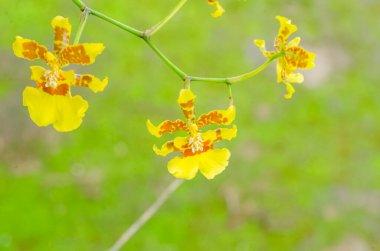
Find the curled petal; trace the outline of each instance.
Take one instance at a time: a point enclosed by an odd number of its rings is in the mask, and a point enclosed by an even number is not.
[[[158,155],[165,156],[170,153],[174,151],[175,150],[174,143],[173,141],[168,141],[160,148],[158,148],[155,144],[153,147],[153,151]]]
[[[176,137],[174,140],[166,142],[161,148],[158,148],[155,144],[153,147],[154,152],[158,155],[165,156],[170,153],[174,151],[181,151],[181,152],[185,151],[190,148],[189,147],[188,143],[189,137]]]
[[[172,159],[169,161],[167,166],[169,173],[171,173],[174,177],[178,178],[187,179],[193,179],[197,173],[199,168],[199,156],[201,155],[192,155],[194,156],[184,157],[176,157]]]
[[[304,76],[300,73],[292,73],[286,76],[287,82],[292,83],[303,83],[304,79]]]
[[[212,124],[223,125],[228,125],[232,123],[232,122],[235,118],[236,111],[235,106],[231,105],[228,109],[224,110],[215,110],[210,112],[206,114],[202,114],[199,118],[197,122],[198,127],[200,128],[204,126]]]
[[[57,56],[61,51],[62,49],[66,47],[69,43],[71,31],[71,25],[69,22],[68,18],[65,18],[61,16],[57,16],[52,20],[51,24],[54,30],[55,35],[54,38],[54,52]]]
[[[14,53],[17,57],[24,58],[30,60],[41,59],[47,62],[48,60],[47,56],[48,52],[45,46],[41,45],[35,41],[28,39],[23,38],[19,36],[17,36],[15,41],[12,46],[13,46],[13,49]]]
[[[60,53],[58,57],[61,65],[72,64],[80,64],[85,65],[92,64],[95,60],[96,56],[98,56],[104,49],[105,48],[103,44],[99,43],[82,43],[84,44],[70,45],[68,46],[63,49]]]
[[[218,17],[220,17],[225,11],[221,5],[220,5],[219,1],[215,0],[208,0],[208,2],[209,4],[214,6],[216,8],[215,12],[211,13],[211,16],[215,18]]]
[[[260,50],[264,56],[269,58],[275,55],[275,52],[273,51],[267,51],[265,45],[265,41],[263,40],[254,40],[254,44],[258,47],[259,47]]]
[[[276,39],[279,44],[279,47],[282,48],[284,47],[289,36],[297,30],[297,26],[291,24],[291,20],[287,18],[280,16],[276,16],[276,18],[280,23],[280,28]]]
[[[29,113],[32,120],[34,122],[39,126],[47,126],[52,124],[57,131],[71,131],[79,127],[82,122],[82,119],[88,107],[88,103],[79,96],[71,97],[72,96],[51,95],[45,92],[41,88],[26,87],[23,93],[23,105],[28,107]]]
[[[82,75],[76,74],[75,75],[76,80],[75,85],[80,86],[87,87],[91,89],[92,91],[96,93],[100,91],[103,91],[105,87],[106,87],[108,83],[108,79],[107,77],[102,80],[102,81],[94,76],[89,74]]]
[[[194,111],[194,101],[196,96],[193,93],[190,89],[182,89],[178,98],[177,101],[181,108],[187,120],[191,120],[192,122],[195,118]]]
[[[151,134],[157,137],[161,137],[164,133],[171,133],[179,130],[183,130],[188,131],[186,123],[180,120],[173,121],[167,120],[164,121],[157,126],[154,126],[149,119],[146,124],[148,129]]]
[[[287,99],[291,99],[293,94],[295,91],[294,87],[289,83],[285,82],[287,83],[284,83],[286,86],[287,93],[283,96]]]
[[[174,143],[174,147],[176,151],[181,151],[181,152],[185,151],[185,150],[190,148],[188,144],[189,138],[190,137],[176,137],[173,142]]]
[[[224,148],[222,149],[213,149],[199,155],[199,169],[202,174],[208,179],[212,179],[217,175],[224,171],[227,165],[228,165],[228,161],[231,155],[228,149]]]

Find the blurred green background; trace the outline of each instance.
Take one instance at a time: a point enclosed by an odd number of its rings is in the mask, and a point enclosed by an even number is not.
[[[276,83],[275,68],[273,64],[257,77],[237,84],[233,89],[237,113],[238,138],[218,145],[229,147],[232,154],[229,167],[211,182],[199,175],[193,180],[184,183],[154,217],[131,240],[123,250],[187,251],[200,250],[273,251],[380,251],[380,100],[379,96],[380,34],[380,2],[376,0],[304,0],[300,1],[260,0],[220,0],[227,12],[221,19],[210,18],[213,8],[204,0],[188,2],[176,17],[152,38],[163,52],[189,74],[214,77],[237,75],[255,68],[265,60],[253,43],[253,39],[265,39],[269,47],[278,31],[277,15],[288,17],[299,27],[295,36],[302,36],[301,46],[317,54],[316,68],[305,72],[305,84],[295,86],[296,92],[292,100],[284,100],[285,86]],[[103,93],[95,94],[86,89],[73,88],[73,94],[82,94],[90,105],[82,126],[72,133],[58,133],[51,127],[39,128],[30,119],[26,108],[22,106],[22,90],[31,84],[29,66],[37,64],[14,56],[10,47],[16,35],[36,40],[52,49],[53,35],[50,22],[55,15],[69,17],[75,34],[81,12],[71,1],[36,0],[32,1],[0,1],[0,180],[0,250],[107,250],[121,234],[154,200],[173,179],[166,169],[168,159],[154,155],[151,146],[172,138],[156,139],[147,132],[144,124],[149,117],[155,124],[165,119],[183,118],[176,101],[182,83],[141,40],[95,17],[89,17],[81,42],[103,42],[107,48],[92,66],[74,67],[79,73],[91,73],[101,78],[108,75],[111,83]],[[136,28],[145,29],[155,24],[177,4],[176,0],[105,1],[87,0],[88,5]],[[197,95],[196,106],[198,114],[227,106],[227,89],[224,85],[197,83],[191,86]]]

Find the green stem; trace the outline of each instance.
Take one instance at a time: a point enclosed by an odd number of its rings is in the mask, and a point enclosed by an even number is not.
[[[155,53],[171,68],[182,80],[185,80],[186,76],[187,76],[185,72],[184,72],[177,66],[166,57],[149,39],[144,39],[144,40]]]
[[[73,44],[78,44],[81,36],[83,32],[84,28],[86,24],[89,13],[90,13],[87,7],[84,7],[81,17],[79,26],[74,40]]]
[[[86,5],[80,0],[72,0],[74,4],[78,6],[80,9],[81,10],[83,11],[85,9]]]
[[[173,18],[175,15],[182,7],[187,1],[188,0],[181,0],[173,10],[162,20],[154,26],[146,31],[145,33],[147,37],[150,37],[166,24],[169,20]]]
[[[92,11],[89,13],[95,16],[120,28],[136,36],[141,38],[144,36],[144,32],[131,27],[124,24],[114,19],[113,19],[102,13],[92,9],[89,9]]]
[[[267,60],[267,61],[257,68],[249,72],[236,76],[232,77],[218,78],[198,77],[194,77],[190,76],[189,78],[193,81],[216,82],[214,83],[224,83],[231,84],[245,80],[252,77],[256,75],[266,68],[271,62],[280,57],[283,56],[283,53],[279,53],[277,54],[276,54],[272,57]]]
[[[89,14],[91,14],[97,17],[118,27],[138,37],[142,38],[157,55],[182,79],[185,79],[186,74],[177,66],[166,57],[150,40],[150,39],[146,34],[145,32],[136,29],[126,25],[120,22],[109,17],[102,13],[95,10],[91,9],[84,4],[83,2],[79,2],[79,4],[77,1],[73,0],[76,5],[79,6],[84,6],[84,8],[88,10]],[[185,0],[183,0],[179,3],[181,3]],[[180,4],[176,7],[181,6]]]
[[[80,0],[71,0],[83,11],[87,11],[88,13],[93,15],[122,29],[138,37],[142,38],[155,53],[159,56],[161,60],[171,68],[182,80],[195,81],[200,81],[218,83],[225,83],[230,84],[238,82],[252,77],[259,73],[267,67],[271,62],[285,54],[282,52],[276,54],[259,67],[249,72],[234,77],[214,78],[202,77],[190,76],[187,74],[176,65],[164,54],[150,41],[150,36],[158,30],[172,18],[186,2],[188,0],[181,0],[169,15],[163,19],[160,23],[144,32],[131,27],[124,24],[102,13],[92,9],[88,7]],[[81,24],[84,26],[85,21]],[[77,34],[77,36],[81,36]]]
[[[88,10],[89,14],[91,14],[122,29],[134,35],[142,38],[144,36],[144,32],[131,27],[124,24],[118,21],[113,19],[102,13],[92,9],[88,7],[87,6],[83,1],[79,0],[72,0],[76,6],[77,5],[83,12],[86,8]]]
[[[229,93],[229,99],[232,100],[233,99],[232,90],[232,86],[229,82],[227,85]]]

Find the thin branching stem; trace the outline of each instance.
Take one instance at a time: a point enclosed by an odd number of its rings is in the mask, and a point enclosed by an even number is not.
[[[181,0],[178,5],[174,8],[172,12],[160,22],[155,26],[150,29],[143,31],[136,29],[114,19],[100,12],[90,8],[81,0],[72,0],[74,4],[80,8],[83,11],[87,9],[89,13],[126,31],[135,36],[142,38],[147,44],[160,58],[163,62],[181,78],[181,80],[198,81],[217,83],[231,84],[245,80],[254,76],[260,72],[264,69],[273,61],[283,55],[282,53],[275,54],[274,56],[270,58],[263,64],[257,68],[253,70],[243,74],[237,76],[220,78],[200,77],[188,75],[169,59],[151,40],[151,36],[159,29],[163,27],[179,10],[186,2],[186,0]]]
[[[164,190],[153,204],[134,222],[121,236],[114,244],[109,250],[110,251],[117,251],[121,249],[138,230],[156,213],[163,204],[178,187],[182,184],[184,180],[180,179],[176,179]]]
[[[176,14],[183,6],[187,1],[188,0],[181,0],[176,6],[167,16],[154,26],[146,31],[145,33],[147,37],[149,37],[156,33],[160,28],[161,28],[176,15]]]

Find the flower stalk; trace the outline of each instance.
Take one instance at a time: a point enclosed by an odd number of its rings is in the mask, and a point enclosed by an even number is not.
[[[109,250],[110,251],[117,251],[121,249],[138,230],[157,212],[164,203],[177,188],[182,184],[184,180],[180,179],[175,179],[160,195],[154,203],[135,221],[122,235],[114,244]]]
[[[81,19],[80,17],[80,22],[75,38],[73,43],[74,45],[79,43],[80,38],[82,34],[88,18],[90,11],[86,6],[82,12]]]
[[[76,6],[78,6],[82,11],[87,10],[89,14],[93,15],[124,30],[128,32],[133,35],[143,39],[147,44],[165,64],[181,78],[181,80],[198,81],[208,82],[213,83],[224,83],[231,84],[245,80],[250,78],[254,76],[263,70],[273,61],[283,55],[282,53],[278,53],[268,60],[263,64],[257,68],[249,72],[236,76],[230,77],[216,78],[204,77],[192,76],[187,74],[182,70],[165,55],[151,40],[152,35],[156,33],[160,29],[169,21],[173,18],[187,1],[188,0],[181,0],[173,10],[161,21],[157,24],[151,28],[144,31],[139,30],[129,26],[110,17],[100,12],[90,8],[81,0],[72,0]]]

